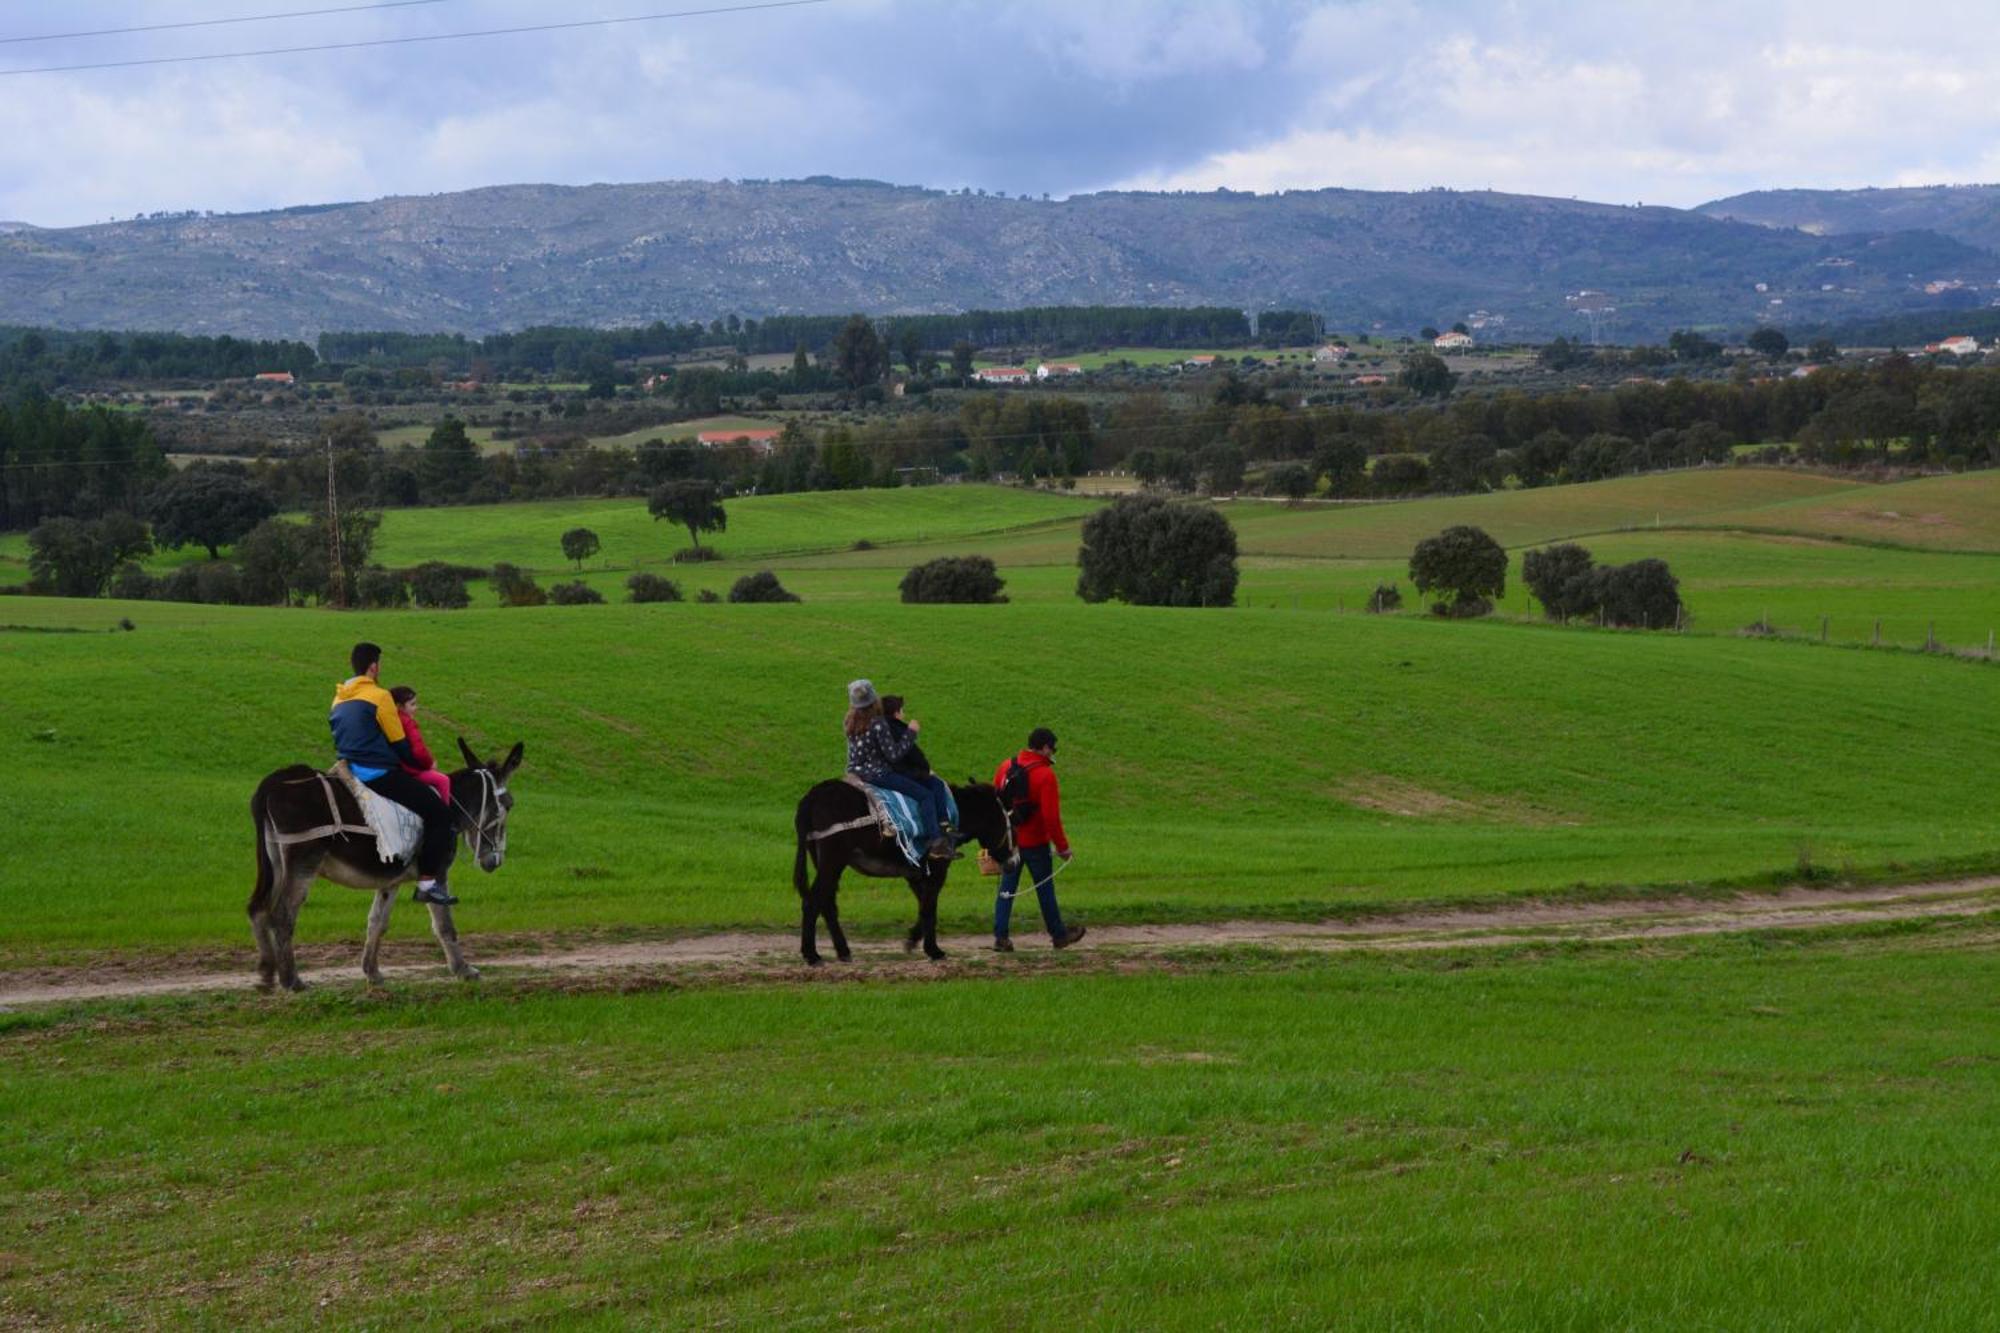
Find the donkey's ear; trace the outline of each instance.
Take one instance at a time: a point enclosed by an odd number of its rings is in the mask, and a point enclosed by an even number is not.
[[[523,759],[524,749],[524,742],[517,742],[509,752],[501,766],[498,775],[503,782],[519,767]]]
[[[469,768],[481,768],[481,762],[461,736],[456,738],[458,747]]]

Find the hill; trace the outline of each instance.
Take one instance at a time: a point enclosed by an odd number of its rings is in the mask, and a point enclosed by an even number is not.
[[[1777,228],[1791,228],[1818,235],[1927,230],[1986,250],[2000,252],[2000,185],[1959,185],[1855,190],[1788,189],[1749,192],[1700,205],[1697,211],[1712,217]]]
[[[1909,274],[1992,267],[1991,255],[1925,231],[1832,240],[1689,212],[1482,192],[1102,193],[1055,201],[958,194],[865,182],[685,182],[577,187],[522,185],[240,215],[172,216],[0,235],[0,321],[70,328],[135,328],[309,338],[326,329],[490,332],[539,324],[628,325],[726,314],[943,312],[1040,304],[1220,304],[1249,309],[1309,306],[1344,328],[1441,326],[1481,309],[1504,317],[1507,336],[1541,337],[1578,331],[1564,298],[1582,288],[1610,291],[1620,308],[1609,333],[1620,340],[1658,339],[1677,326],[1741,329],[1769,317],[1769,300],[1787,300],[1786,319],[1832,321],[1878,313],[1904,300]],[[1850,259],[1838,291],[1821,291],[1825,260]]]

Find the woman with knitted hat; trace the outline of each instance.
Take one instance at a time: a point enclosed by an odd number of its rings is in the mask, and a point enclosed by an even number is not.
[[[848,770],[866,783],[907,797],[918,812],[921,836],[932,859],[953,860],[962,855],[943,834],[936,799],[928,785],[896,771],[895,766],[915,745],[920,724],[911,719],[901,734],[886,722],[880,698],[871,682],[864,678],[850,682],[844,730],[848,752]]]

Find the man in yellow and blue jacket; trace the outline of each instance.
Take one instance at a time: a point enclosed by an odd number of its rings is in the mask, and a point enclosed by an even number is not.
[[[448,806],[432,790],[401,767],[413,757],[391,694],[379,685],[381,647],[364,641],[355,645],[349,658],[355,675],[337,688],[328,717],[337,756],[346,762],[356,778],[376,793],[418,814],[425,823],[417,860],[420,879],[415,894],[417,901],[450,906],[458,900],[447,891],[446,875],[456,851],[455,822]]]

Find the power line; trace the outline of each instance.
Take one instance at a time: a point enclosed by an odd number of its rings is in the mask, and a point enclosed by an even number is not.
[[[0,37],[0,45],[7,45],[81,39],[310,17],[437,4],[446,0],[377,0],[371,3],[246,16],[182,21],[96,30],[8,37]]]
[[[363,49],[409,44],[560,31],[687,18],[795,8],[827,3],[831,0],[768,0],[758,3],[634,15],[459,32],[405,36],[277,48],[0,70],[0,77],[217,61],[269,56]]]

